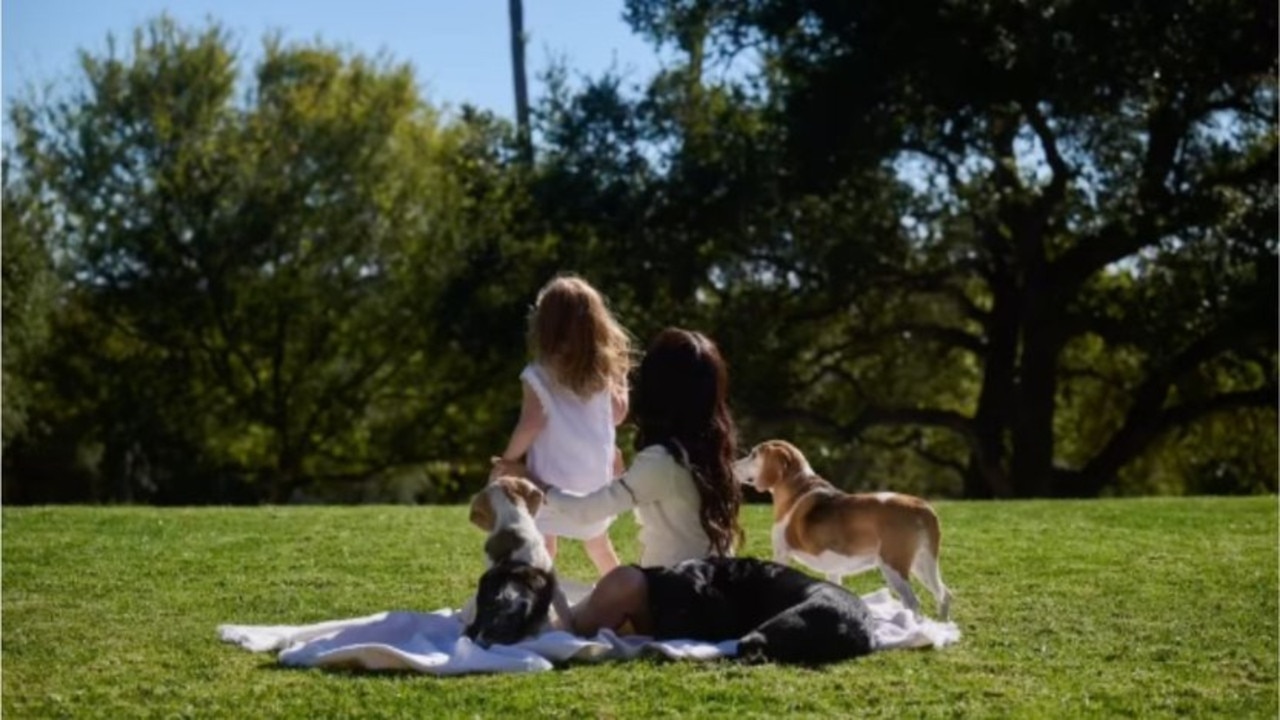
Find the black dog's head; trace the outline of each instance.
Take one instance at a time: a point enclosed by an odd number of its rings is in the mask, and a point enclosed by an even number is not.
[[[522,562],[506,561],[495,565],[481,576],[476,597],[476,616],[465,631],[466,636],[485,648],[493,644],[513,644],[535,633],[548,619],[551,602],[556,589],[556,579],[553,573]]]

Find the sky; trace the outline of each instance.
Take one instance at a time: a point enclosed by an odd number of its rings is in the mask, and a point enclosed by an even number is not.
[[[126,41],[135,27],[165,11],[185,26],[200,27],[211,16],[233,33],[245,55],[254,56],[267,32],[279,29],[287,40],[309,41],[318,38],[372,55],[382,51],[413,66],[427,98],[435,104],[455,108],[466,102],[508,117],[514,117],[507,0],[1,0],[0,11],[3,80],[0,88],[6,101],[29,87],[51,83],[63,87],[75,76],[77,49],[104,52],[109,32]],[[526,54],[531,96],[541,94],[537,74],[555,58],[566,60],[573,71],[595,75],[614,67],[636,82],[649,76],[659,67],[659,54],[631,31],[622,20],[623,0],[524,0],[524,22],[528,41]]]

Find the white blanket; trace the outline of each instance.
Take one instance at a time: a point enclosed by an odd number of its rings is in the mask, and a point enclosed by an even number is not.
[[[462,634],[463,624],[453,609],[430,613],[392,612],[302,626],[221,625],[218,629],[220,638],[254,652],[279,651],[279,663],[288,666],[382,670],[409,670],[438,675],[454,675],[483,672],[530,672],[550,670],[556,662],[631,659],[643,654],[655,654],[674,659],[709,660],[735,656],[737,640],[714,643],[692,640],[658,640],[637,636],[619,636],[606,629],[590,640],[562,631],[551,631],[510,646],[480,647]],[[877,650],[944,646],[958,641],[961,633],[954,623],[925,619],[919,623],[885,588],[863,597],[874,617],[874,645]]]

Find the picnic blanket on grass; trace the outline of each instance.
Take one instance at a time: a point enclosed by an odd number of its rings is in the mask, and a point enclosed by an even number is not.
[[[285,666],[322,668],[414,671],[443,676],[473,673],[534,672],[550,670],[557,662],[625,660],[648,654],[678,660],[711,660],[736,656],[737,641],[709,642],[689,639],[657,640],[642,636],[620,636],[606,629],[593,638],[583,638],[564,631],[548,631],[513,645],[482,648],[463,635],[463,624],[456,610],[444,609],[429,613],[396,611],[300,626],[220,625],[217,632],[222,640],[254,652],[278,652],[278,661]],[[884,588],[863,597],[873,616],[874,647],[879,650],[946,646],[959,640],[960,632],[954,623],[924,619],[919,622]],[[568,594],[582,596],[588,590],[583,586]]]

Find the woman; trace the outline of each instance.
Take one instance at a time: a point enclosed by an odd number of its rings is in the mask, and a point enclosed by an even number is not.
[[[591,494],[577,496],[547,487],[547,505],[583,524],[633,509],[642,532],[640,566],[617,567],[600,579],[590,597],[574,610],[574,632],[591,637],[601,628],[621,629],[629,621],[634,632],[648,635],[652,629],[649,584],[661,569],[686,560],[711,556],[731,556],[744,537],[738,519],[742,491],[733,479],[731,466],[736,454],[736,431],[727,406],[727,370],[715,344],[699,333],[669,327],[655,338],[640,365],[631,408],[638,431],[636,446],[641,449],[623,477]],[[520,466],[499,461],[496,472],[518,472]]]

